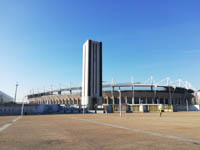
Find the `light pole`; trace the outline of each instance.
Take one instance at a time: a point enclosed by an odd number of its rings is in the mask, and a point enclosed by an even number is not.
[[[83,105],[83,114],[85,114],[85,105]]]
[[[188,106],[188,100],[186,99],[187,111],[187,113],[189,109]]]
[[[16,83],[15,96],[14,101],[15,99],[15,103],[16,103],[17,91],[17,89],[19,85],[20,84]]]
[[[28,96],[25,96],[22,101],[21,114],[22,117],[24,113],[24,99]]]
[[[131,77],[132,89],[133,95],[132,100],[132,104],[134,104],[134,79],[135,78]]]
[[[121,103],[121,90],[119,88],[119,101],[120,113],[120,119],[122,116]]]

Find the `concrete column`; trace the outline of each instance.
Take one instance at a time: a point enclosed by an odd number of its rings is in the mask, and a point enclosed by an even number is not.
[[[68,99],[69,105],[71,105],[71,99]]]
[[[81,100],[79,98],[78,104],[81,105]]]
[[[111,97],[112,101],[113,106],[115,103],[113,97]]]
[[[126,105],[128,100],[127,96],[126,95],[125,100]]]
[[[107,106],[109,103],[109,97],[107,95]]]
[[[132,97],[132,104],[135,104],[134,97]]]
[[[113,105],[115,104],[114,97],[114,87],[112,87],[112,99],[113,103],[112,101]]]
[[[133,95],[132,100],[132,104],[135,104],[134,98],[135,99],[134,86],[132,86],[132,93],[133,93],[132,97]]]
[[[139,104],[141,104],[141,98],[139,96]]]

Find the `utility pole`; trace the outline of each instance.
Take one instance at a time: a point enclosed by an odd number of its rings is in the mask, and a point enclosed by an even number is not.
[[[14,102],[16,103],[17,91],[17,89],[19,85],[20,84],[16,83],[15,95]]]

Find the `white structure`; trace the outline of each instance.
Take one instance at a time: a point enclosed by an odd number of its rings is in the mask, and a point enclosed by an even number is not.
[[[0,92],[0,104],[5,103],[14,102],[13,98],[1,91]]]
[[[84,43],[83,48],[83,61],[82,88],[82,105],[89,107],[87,108],[90,109],[94,109],[94,105],[96,104],[98,105],[102,105],[102,42],[98,42],[90,40],[88,40]]]
[[[198,91],[196,91],[195,94],[195,100],[197,104],[200,104],[200,90]]]

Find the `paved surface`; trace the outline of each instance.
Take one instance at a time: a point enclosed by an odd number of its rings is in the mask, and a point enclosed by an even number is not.
[[[71,149],[91,150],[95,149],[99,150],[118,149],[131,149],[151,150],[160,149],[167,150],[172,149],[176,150],[178,149],[185,150],[189,149],[200,150],[200,140],[200,112],[180,112],[176,113],[164,113],[160,119],[159,113],[142,113],[124,114],[123,118],[119,118],[119,114],[99,114],[77,115],[52,115],[30,116],[24,116],[0,133],[0,150],[39,150],[46,149],[50,150]],[[178,140],[183,139],[185,140]]]

